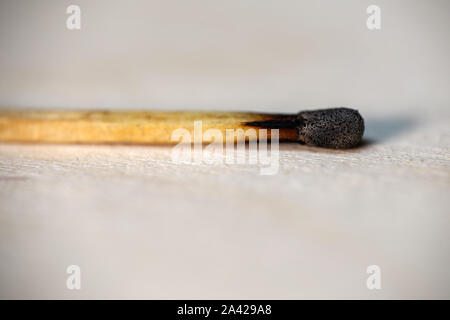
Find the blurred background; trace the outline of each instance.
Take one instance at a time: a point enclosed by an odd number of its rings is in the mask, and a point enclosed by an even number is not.
[[[450,77],[449,53],[450,43],[448,35],[450,4],[446,1],[350,1],[247,0],[215,1],[198,0],[180,1],[128,1],[2,0],[0,14],[0,73],[0,106],[79,108],[238,109],[296,111],[302,108],[346,105],[366,109],[412,110],[419,109],[423,112],[434,112],[448,108]],[[75,3],[81,7],[81,30],[66,29],[66,7]],[[367,6],[375,4],[381,8],[381,30],[371,31],[366,26]]]
[[[366,119],[365,146],[351,151],[328,151],[300,146],[281,146],[280,173],[265,178],[252,166],[206,165],[173,165],[170,160],[170,149],[162,147],[30,145],[1,144],[0,151],[0,298],[291,298],[450,298],[449,210],[450,78],[450,2],[445,0],[325,0],[164,0],[70,0],[0,0],[0,107],[17,108],[208,110],[239,110],[293,113],[303,109],[343,106],[357,108]],[[83,273],[82,290],[71,291],[65,287],[67,265],[79,264]],[[369,291],[366,287],[366,266],[379,264],[383,275],[382,290]],[[66,8],[73,3],[81,8],[81,30],[66,29]],[[378,5],[381,10],[381,30],[369,30],[366,25],[368,5]]]

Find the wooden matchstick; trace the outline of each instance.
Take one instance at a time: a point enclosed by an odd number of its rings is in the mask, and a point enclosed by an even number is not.
[[[279,141],[294,141],[304,144],[321,147],[332,148],[350,148],[359,144],[362,138],[364,130],[364,122],[358,111],[346,108],[336,108],[310,111],[303,111],[296,114],[273,114],[242,112],[206,112],[183,111],[171,112],[149,111],[105,111],[19,110],[0,110],[0,141],[9,142],[88,143],[118,143],[135,144],[158,143],[179,143],[170,139],[175,129],[184,128],[194,135],[194,121],[202,121],[202,132],[211,129],[219,130],[225,138],[227,129],[238,130],[267,129],[267,140],[271,137],[271,129],[279,129]],[[250,140],[249,136],[236,137],[235,141],[241,139]],[[260,130],[256,130],[258,139]]]

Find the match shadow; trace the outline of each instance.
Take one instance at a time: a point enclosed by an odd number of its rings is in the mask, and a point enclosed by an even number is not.
[[[336,149],[338,150],[313,147],[304,145],[294,142],[284,142],[280,143],[280,150],[299,150],[322,153],[339,153],[356,152],[369,146],[384,142],[398,135],[408,131],[417,126],[418,122],[415,118],[407,117],[389,116],[391,117],[383,117],[373,118],[369,117],[365,118],[365,130],[362,142],[356,147],[348,149]]]
[[[408,131],[415,127],[418,123],[415,118],[407,117],[400,117],[390,116],[392,117],[378,118],[367,118],[365,122],[365,127],[364,140],[367,140],[366,144],[369,145],[386,141],[398,135]]]

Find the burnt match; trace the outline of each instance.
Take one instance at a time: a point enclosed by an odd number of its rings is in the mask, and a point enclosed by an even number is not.
[[[360,144],[364,131],[364,121],[357,110],[346,108],[333,108],[309,111],[302,111],[296,114],[279,114],[244,112],[238,112],[176,111],[171,112],[149,111],[88,111],[38,110],[0,110],[0,141],[7,142],[60,143],[87,143],[91,144],[106,143],[142,144],[148,143],[163,144],[179,142],[171,140],[171,135],[174,130],[181,128],[194,132],[194,121],[202,121],[202,130],[215,129],[226,135],[227,130],[272,129],[279,129],[279,140],[297,142],[311,146],[338,149],[352,148]],[[249,136],[235,139],[244,139],[249,142]],[[271,130],[267,130],[267,138],[270,138]]]

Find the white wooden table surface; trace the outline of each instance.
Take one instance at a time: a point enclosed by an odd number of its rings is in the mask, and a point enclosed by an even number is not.
[[[435,117],[401,119],[396,116],[381,118],[366,116],[366,146],[350,151],[329,151],[290,144],[280,146],[280,171],[274,176],[261,176],[258,166],[242,165],[172,164],[170,147],[140,146],[22,145],[0,144],[0,297],[55,298],[415,298],[450,297],[449,192],[450,188],[449,113]],[[80,265],[82,272],[82,291],[71,291],[66,288],[66,267],[71,264]],[[382,273],[382,290],[369,291],[366,287],[366,267],[373,264],[380,266]]]

